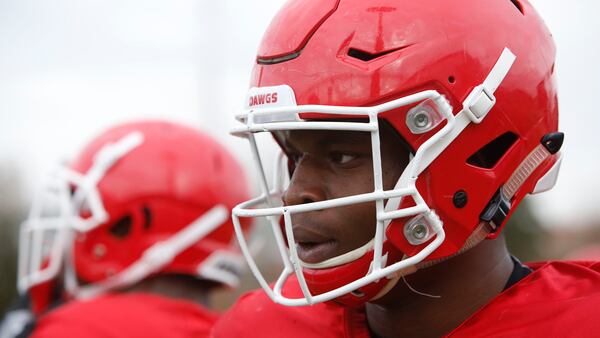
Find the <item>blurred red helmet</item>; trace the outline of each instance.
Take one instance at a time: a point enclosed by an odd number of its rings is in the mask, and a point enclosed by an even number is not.
[[[34,215],[26,224],[29,230],[22,234],[23,272],[21,290],[36,284],[46,276],[41,272],[55,261],[65,260],[65,282],[67,291],[79,297],[93,296],[111,289],[127,287],[151,275],[164,274],[183,274],[234,286],[238,280],[238,274],[244,263],[239,252],[232,244],[233,230],[229,215],[233,206],[249,196],[243,171],[229,152],[211,137],[197,130],[169,122],[145,121],[124,124],[110,129],[89,143],[70,165],[55,175],[61,188],[67,187],[70,191],[65,212],[60,213],[59,236],[53,235],[53,240],[66,236],[62,244],[52,244],[63,248],[64,258],[53,256],[51,249],[46,253],[40,252],[34,239],[40,223],[47,224],[50,219]],[[34,263],[40,254],[44,255],[45,263],[40,267]]]
[[[559,151],[563,137],[558,131],[558,108],[554,71],[555,49],[550,32],[528,1],[514,0],[405,1],[401,0],[361,1],[357,0],[293,1],[287,3],[272,21],[259,48],[245,111],[237,118],[244,124],[233,132],[253,140],[253,133],[286,129],[315,129],[360,130],[379,137],[379,123],[386,121],[405,140],[413,157],[394,189],[384,193],[380,182],[360,200],[378,202],[375,238],[364,247],[319,264],[304,264],[291,249],[281,281],[295,271],[304,289],[304,299],[290,299],[271,289],[266,292],[277,302],[289,305],[309,304],[333,299],[349,305],[364,303],[384,294],[401,275],[459,254],[486,238],[497,236],[505,222],[526,194],[548,190],[554,185],[560,162]],[[251,202],[234,209],[234,218],[292,214],[357,203],[358,199],[346,198],[307,204],[260,210]],[[379,150],[373,149],[374,177],[381,177]],[[264,288],[269,288],[256,268],[252,269]]]

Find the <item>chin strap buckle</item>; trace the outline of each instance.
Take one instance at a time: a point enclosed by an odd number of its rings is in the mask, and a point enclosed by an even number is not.
[[[463,106],[463,111],[473,123],[478,124],[483,120],[496,103],[496,99],[494,93],[504,79],[511,68],[516,58],[516,56],[507,48],[505,48],[494,66],[482,84],[474,88],[464,101]]]
[[[507,217],[510,211],[511,205],[510,200],[503,194],[502,189],[499,189],[490,201],[487,206],[481,214],[480,217],[481,220],[491,225],[492,229],[492,233],[496,231],[500,227]]]
[[[495,104],[496,103],[496,99],[492,92],[483,85],[479,85],[471,92],[465,101],[463,108],[463,110],[465,113],[473,123],[478,124],[482,121]]]

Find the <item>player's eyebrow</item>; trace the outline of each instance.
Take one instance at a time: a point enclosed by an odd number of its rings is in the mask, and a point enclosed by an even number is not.
[[[316,138],[315,145],[320,149],[325,149],[330,146],[335,145],[359,145],[369,147],[371,146],[370,139],[370,135],[368,132],[352,131],[320,131],[317,135],[311,136]],[[293,138],[283,136],[283,134],[279,134],[275,137],[280,141],[278,142],[285,151],[297,151],[298,147],[295,143]],[[305,131],[298,131],[298,133],[302,133]],[[302,137],[309,137],[305,135],[302,135]]]
[[[323,147],[330,145],[348,144],[357,145],[366,145],[370,146],[370,134],[366,132],[348,131],[344,131],[340,132],[333,132],[319,139],[317,143],[318,146]]]

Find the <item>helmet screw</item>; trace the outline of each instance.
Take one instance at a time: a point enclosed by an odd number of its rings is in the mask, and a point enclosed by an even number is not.
[[[427,226],[421,223],[417,223],[416,225],[415,223],[411,230],[411,234],[415,239],[420,240],[424,239],[427,236],[428,232]]]
[[[466,205],[468,200],[467,194],[464,190],[460,190],[456,192],[453,197],[453,203],[456,208],[462,208]]]
[[[426,216],[421,215],[414,218],[408,222],[404,226],[404,235],[408,242],[412,245],[420,245],[428,241],[431,237],[433,231],[425,217]]]
[[[106,247],[102,244],[98,244],[94,246],[93,253],[96,259],[97,258],[101,258],[105,256],[106,252]]]
[[[416,113],[413,118],[415,126],[420,129],[424,129],[428,127],[430,123],[430,120],[427,112],[423,111],[419,111],[421,112]]]

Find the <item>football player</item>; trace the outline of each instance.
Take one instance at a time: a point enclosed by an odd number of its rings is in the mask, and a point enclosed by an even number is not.
[[[108,130],[90,142],[67,167],[62,167],[53,172],[32,206],[28,219],[21,226],[18,287],[21,294],[30,296],[35,323],[24,330],[35,337],[206,337],[217,316],[211,307],[210,294],[221,286],[236,287],[239,273],[245,262],[234,241],[230,215],[231,207],[249,197],[243,171],[229,152],[211,137],[200,131],[176,123],[157,121],[141,121],[122,124]]]
[[[289,0],[267,30],[258,51],[245,110],[237,116],[242,125],[233,132],[249,139],[260,172],[263,167],[254,134],[270,131],[285,156],[273,182],[261,175],[263,195],[233,208],[233,216],[243,252],[263,289],[246,295],[213,327],[215,337],[382,337],[587,336],[600,334],[600,323],[591,315],[600,303],[600,265],[596,262],[549,262],[524,265],[508,252],[502,233],[503,226],[525,196],[546,191],[555,184],[561,161],[562,134],[558,128],[558,109],[555,76],[555,44],[540,16],[526,0],[455,1],[357,0]],[[263,216],[270,221],[284,268],[275,283],[269,285],[249,253],[239,220]]]

